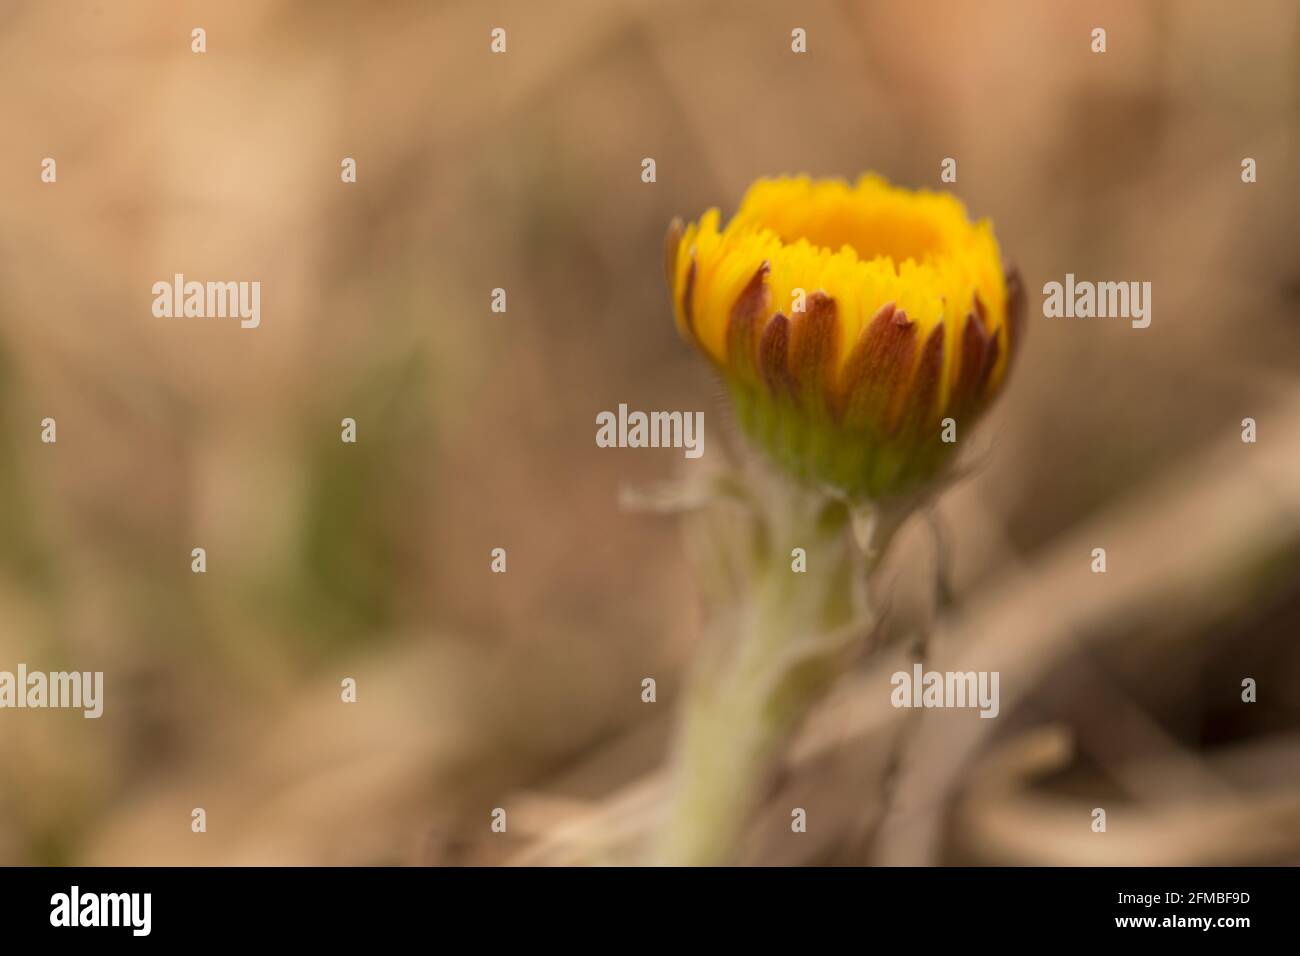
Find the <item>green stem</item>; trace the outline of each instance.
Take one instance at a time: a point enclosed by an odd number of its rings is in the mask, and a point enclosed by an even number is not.
[[[777,480],[760,487],[749,527],[749,547],[733,549],[748,554],[748,572],[715,617],[686,695],[677,745],[674,786],[665,822],[656,847],[656,861],[668,865],[722,865],[734,862],[736,847],[786,741],[843,668],[847,651],[871,630],[865,583],[880,550],[862,547],[854,540],[848,508],[830,497]],[[807,552],[806,571],[793,570],[795,547]],[[889,536],[878,530],[870,543],[882,545]]]

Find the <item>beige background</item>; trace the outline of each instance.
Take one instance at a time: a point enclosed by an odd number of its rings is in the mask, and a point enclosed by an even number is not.
[[[690,572],[672,520],[619,511],[618,490],[675,475],[681,453],[596,449],[594,414],[615,407],[707,410],[709,454],[726,428],[709,371],[676,336],[661,283],[662,234],[672,215],[733,208],[752,177],[786,171],[851,176],[871,168],[905,185],[937,187],[941,158],[959,159],[957,191],[976,215],[988,215],[1030,289],[1029,341],[1011,385],[980,435],[981,468],[943,501],[962,615],[938,621],[929,594],[934,556],[924,524],[906,534],[892,564],[891,648],[868,660],[804,738],[791,783],[745,849],[750,862],[1271,862],[1300,860],[1300,268],[1296,263],[1300,142],[1300,18],[1292,2],[1029,3],[517,2],[56,2],[5,3],[0,21],[0,665],[106,671],[106,716],[0,711],[0,863],[488,863],[529,857],[596,812],[637,815],[635,796],[653,790],[682,669],[699,631]],[[890,672],[924,632],[940,657],[1003,671],[1003,716],[929,715],[918,723],[882,705]],[[173,275],[263,282],[262,326],[152,318],[150,286]],[[1042,319],[1040,288],[1064,277],[1153,282],[1153,325]],[[878,778],[903,732],[911,739],[886,827]],[[811,811],[805,840],[786,833],[790,799]],[[510,835],[488,834],[494,806],[511,807]],[[1110,574],[1087,573],[1094,546],[1109,548]],[[338,703],[341,677],[359,679],[360,703]],[[337,441],[343,416],[359,419],[359,445]],[[1260,703],[1239,703],[1241,677],[1260,680]],[[488,53],[489,29],[508,28],[508,54]],[[506,546],[509,574],[488,574],[488,553]],[[1259,420],[1258,445],[1238,441],[1243,416]],[[1087,829],[1094,806],[1111,812],[1106,836]],[[358,159],[359,183],[339,182],[341,157]],[[659,679],[660,703],[639,702],[645,675]],[[508,314],[487,310],[494,286],[508,288]],[[208,549],[207,575],[189,573],[192,547]],[[58,445],[38,441],[43,417],[58,419]],[[1258,159],[1259,183],[1240,182],[1241,157]],[[808,55],[790,53],[792,27],[808,30]],[[58,184],[38,181],[43,157],[58,159]],[[1109,29],[1107,54],[1088,50],[1095,25]],[[207,28],[208,53],[190,53],[192,27]],[[189,832],[195,806],[208,810],[208,834]],[[639,182],[644,156],[657,159],[658,183]]]

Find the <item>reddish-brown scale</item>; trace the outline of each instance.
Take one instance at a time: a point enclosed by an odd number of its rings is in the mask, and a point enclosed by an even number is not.
[[[838,358],[838,323],[837,310],[833,299],[819,291],[807,296],[805,312],[796,314],[793,320],[790,339],[790,368],[793,386],[800,397],[812,407],[825,407],[829,404],[831,387]]]
[[[770,293],[766,281],[770,265],[765,261],[740,293],[731,311],[727,327],[726,348],[726,363],[730,370],[752,383],[756,378],[758,331],[770,305]]]
[[[1026,302],[1019,270],[1013,267],[1006,271],[1007,302],[1006,307],[1006,333],[1009,348],[1006,372],[1010,372],[1011,364],[1015,359],[1020,349],[1025,336],[1025,308]]]
[[[788,352],[790,333],[790,323],[784,314],[778,312],[769,321],[761,336],[759,347],[759,365],[762,376],[768,388],[774,395],[778,395],[790,388],[790,377],[788,365]]]
[[[888,408],[905,387],[914,361],[917,337],[916,325],[893,303],[888,303],[879,310],[859,337],[847,360],[841,376],[839,414],[847,426],[855,428],[869,423],[884,428]]]
[[[989,346],[989,352],[984,373],[977,388],[978,402],[987,402],[991,397],[993,371],[996,366],[1001,350],[1000,339],[996,336],[991,339]]]
[[[902,400],[896,407],[891,409],[889,420],[897,424],[898,431],[922,436],[938,420],[937,407],[944,365],[944,325],[940,322],[932,330],[921,349],[919,362],[908,386],[902,393]]]
[[[692,302],[696,273],[696,261],[692,254],[683,289],[681,306],[685,326],[690,335],[698,344],[699,340],[695,333]]]
[[[949,398],[949,407],[954,415],[965,415],[973,410],[987,377],[992,338],[987,330],[983,318],[984,312],[982,304],[976,295],[974,309],[966,317],[959,346],[959,368]]]

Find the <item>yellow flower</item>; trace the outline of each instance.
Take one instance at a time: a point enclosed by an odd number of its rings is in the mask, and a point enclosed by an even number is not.
[[[969,221],[962,203],[951,195],[895,188],[877,176],[865,175],[853,186],[841,180],[760,179],[751,186],[732,220],[722,229],[716,208],[685,228],[676,220],[668,236],[667,268],[679,330],[718,367],[729,387],[742,429],[782,465],[805,480],[829,485],[856,499],[906,493],[938,472],[956,444],[942,440],[944,418],[953,418],[956,428],[968,427],[998,393],[1022,336],[1022,304],[1017,276],[1006,273],[990,223]]]

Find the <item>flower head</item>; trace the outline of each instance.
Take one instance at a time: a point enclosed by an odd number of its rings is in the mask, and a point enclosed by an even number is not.
[[[679,330],[717,366],[730,389],[741,426],[748,436],[799,478],[830,486],[855,499],[905,493],[937,473],[955,446],[941,438],[941,422],[950,416],[959,427],[972,423],[998,393],[1021,337],[1019,282],[1005,271],[990,223],[970,221],[961,202],[950,195],[896,188],[868,174],[852,186],[842,180],[760,179],[750,187],[736,214],[724,228],[716,208],[685,228],[676,221],[668,236],[667,269]]]

